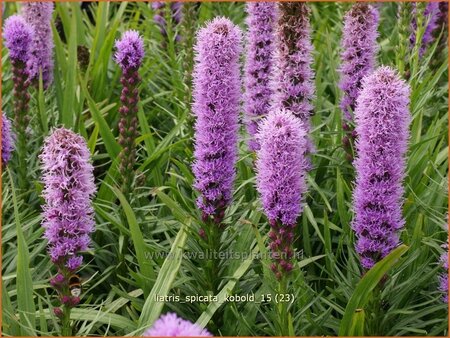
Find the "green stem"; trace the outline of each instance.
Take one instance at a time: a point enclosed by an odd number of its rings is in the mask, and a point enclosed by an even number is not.
[[[278,296],[278,300],[283,300],[278,302],[277,307],[278,307],[279,323],[280,328],[279,335],[282,336],[288,336],[289,334],[288,319],[288,303],[284,301],[285,300],[283,296],[282,297]],[[287,293],[288,287],[289,278],[287,275],[283,275],[283,276],[279,282],[279,295],[281,295],[285,295]]]
[[[64,306],[63,309],[62,328],[62,336],[66,337],[71,336],[72,336],[72,329],[70,325],[70,315],[71,309],[70,307]]]

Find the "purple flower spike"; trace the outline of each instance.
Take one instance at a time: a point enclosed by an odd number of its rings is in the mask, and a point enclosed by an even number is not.
[[[271,241],[270,247],[276,262],[271,266],[277,277],[281,277],[283,273],[288,273],[292,268],[290,261],[293,255],[292,245],[296,223],[302,209],[301,205],[302,197],[306,190],[305,176],[308,162],[305,156],[305,150],[307,146],[306,131],[301,121],[288,111],[272,111],[261,123],[257,138],[261,148],[257,151],[257,188],[261,196],[262,205],[271,226],[272,230],[269,234]]]
[[[274,94],[274,107],[280,109],[285,109],[291,112],[302,121],[307,133],[310,131],[310,117],[313,111],[313,106],[311,102],[314,96],[314,73],[312,69],[312,65],[313,61],[312,54],[313,47],[311,42],[310,13],[310,9],[308,4],[304,2],[279,2],[278,7],[279,12],[278,19],[278,25],[275,39],[277,46],[275,55]],[[309,142],[308,151],[312,151],[313,147],[311,142]]]
[[[25,19],[33,28],[35,33],[33,43],[31,57],[27,63],[30,80],[38,80],[39,78],[40,71],[42,71],[42,75],[44,88],[47,88],[53,82],[53,70],[54,66],[53,59],[53,49],[54,45],[53,40],[53,33],[51,27],[51,23],[54,6],[52,2],[23,2],[22,13]]]
[[[14,145],[15,137],[12,129],[12,125],[10,120],[8,118],[5,113],[2,113],[2,163],[5,167],[10,160],[12,156],[12,153],[14,149]]]
[[[122,178],[122,191],[126,196],[131,192],[133,182],[135,175],[134,170],[134,166],[136,159],[136,149],[135,140],[138,135],[138,130],[137,117],[139,98],[139,86],[141,79],[138,72],[143,60],[144,54],[144,44],[142,38],[137,31],[130,30],[123,33],[122,38],[116,42],[116,47],[115,60],[122,69],[121,83],[123,87],[120,98],[121,102],[121,106],[119,110],[121,117],[119,121],[119,144],[123,147],[119,155],[119,168]]]
[[[422,56],[426,50],[427,47],[433,42],[435,38],[433,34],[438,26],[438,22],[440,17],[439,6],[439,2],[428,2],[423,13],[425,27],[425,31],[423,35],[420,49],[419,54]],[[412,32],[410,38],[411,46],[414,46],[416,42],[416,38],[417,24],[416,18],[417,14],[417,5],[414,1],[413,6],[413,11]]]
[[[152,337],[207,337],[212,336],[206,329],[202,329],[201,327],[186,320],[180,318],[174,313],[169,313],[164,315],[163,315],[155,322],[151,328],[144,332],[143,336]]]
[[[65,128],[56,129],[46,140],[40,157],[42,164],[44,189],[43,196],[45,202],[42,225],[45,229],[44,237],[48,240],[51,259],[60,271],[66,271],[65,275],[78,269],[82,262],[81,251],[85,251],[90,243],[90,233],[94,231],[94,215],[91,200],[96,190],[93,173],[93,167],[89,162],[90,154],[85,141],[82,137]]]
[[[274,47],[273,45],[276,14],[276,3],[272,2],[248,2],[246,6],[248,14],[247,21],[248,28],[247,43],[247,56],[245,70],[245,91],[244,109],[246,116],[246,122],[247,130],[250,136],[249,147],[251,151],[256,151],[259,147],[254,137],[257,132],[259,120],[268,114],[269,109],[272,96],[272,90],[270,82],[273,67],[272,63]]]
[[[14,125],[17,136],[17,141],[18,167],[17,169],[20,189],[26,190],[28,185],[27,172],[28,165],[27,164],[27,139],[26,130],[28,126],[30,118],[28,114],[30,96],[28,92],[28,88],[30,83],[27,68],[27,63],[30,58],[33,38],[34,33],[32,28],[20,15],[15,15],[8,18],[4,25],[4,35],[5,45],[9,50],[9,54],[11,62],[13,75],[12,79],[14,84],[13,90],[14,106]]]
[[[3,36],[5,41],[5,45],[9,50],[9,55],[11,60],[18,61],[25,63],[29,60],[33,38],[34,33],[32,27],[26,22],[22,16],[18,15],[14,15],[7,18],[4,25],[3,32]]]
[[[196,203],[206,217],[213,215],[216,223],[221,223],[224,210],[231,200],[233,184],[235,176],[235,166],[237,159],[237,148],[239,109],[239,103],[241,98],[240,87],[239,59],[241,51],[241,30],[228,19],[220,17],[213,20],[198,32],[195,50],[195,56],[193,101],[193,112],[196,117],[195,130],[195,145],[193,169],[195,180],[194,186],[201,195]]]
[[[356,100],[360,92],[363,78],[368,75],[374,70],[378,46],[376,40],[378,36],[377,32],[379,15],[378,10],[369,4],[360,2],[356,4],[345,14],[342,44],[342,64],[340,70],[341,75],[340,88],[344,92],[340,106],[344,114],[345,121],[353,122],[353,114],[356,104]]]
[[[171,2],[157,1],[152,3],[152,7],[155,11],[154,18],[155,23],[160,27],[161,34],[165,37],[167,36],[166,24],[166,19],[165,17],[167,8],[169,7],[171,15],[172,20],[175,25],[180,25],[183,16],[182,14],[183,2]],[[182,38],[178,34],[175,39],[178,41]],[[167,6],[168,3],[171,6]]]
[[[141,65],[145,54],[144,49],[144,44],[142,38],[137,31],[131,30],[124,32],[121,39],[116,41],[115,45],[116,49],[116,52],[114,56],[115,60],[124,71],[130,68],[139,68]]]
[[[409,102],[409,87],[404,81],[400,79],[396,71],[388,67],[381,67],[363,80],[363,87],[357,101],[355,113],[356,129],[358,136],[356,144],[357,157],[354,163],[356,171],[356,185],[353,195],[353,206],[355,214],[352,226],[357,236],[356,249],[360,257],[363,268],[369,269],[398,245],[399,239],[397,233],[405,225],[402,216],[402,199],[403,191],[402,182],[405,172],[405,157],[409,132],[410,115],[408,106]]]

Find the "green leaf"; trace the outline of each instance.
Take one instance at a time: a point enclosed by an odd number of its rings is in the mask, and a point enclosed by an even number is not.
[[[74,105],[75,107],[76,89],[76,81],[77,59],[77,32],[76,15],[71,15],[70,34],[68,40],[69,45],[68,48],[68,59],[66,72],[65,85],[65,94],[63,97],[63,108],[61,112],[61,120],[63,125],[67,128],[72,129],[74,125],[75,118],[74,114],[75,112]]]
[[[217,295],[217,302],[211,302],[196,322],[196,324],[203,328],[208,324],[214,314],[225,302],[226,296],[230,294],[241,277],[243,276],[250,266],[254,258],[260,249],[257,245],[253,250],[249,258],[243,261],[239,268],[236,270],[231,279],[222,289]]]
[[[360,310],[364,308],[371,296],[372,292],[386,273],[395,265],[398,260],[409,248],[405,245],[401,245],[388,255],[376,264],[365,274],[356,287],[346,307],[345,312],[340,325],[339,332],[339,336],[349,336],[351,331],[355,324],[353,322],[359,318],[353,316]]]
[[[101,114],[96,104],[90,95],[85,82],[80,78],[81,87],[86,99],[93,118],[99,126],[99,131],[105,145],[105,147],[111,159],[114,161],[120,153],[121,149],[120,145],[116,141],[114,136],[109,126],[106,121]]]
[[[84,321],[96,324],[110,325],[125,332],[133,331],[136,327],[135,323],[129,319],[123,316],[105,311],[98,310],[90,308],[72,308],[70,315],[71,320],[80,321]],[[48,309],[44,309],[43,312],[48,320],[54,318],[53,312]]]
[[[18,310],[21,323],[21,336],[36,336],[36,328],[35,313],[36,309],[33,297],[33,286],[31,274],[28,246],[24,237],[17,201],[16,193],[10,170],[8,169],[8,173],[11,180],[11,187],[14,209],[14,217],[16,225],[17,237],[17,276],[16,281]]]
[[[147,247],[144,241],[142,233],[135,215],[131,207],[127,201],[124,195],[115,187],[111,187],[114,192],[119,199],[126,216],[130,230],[131,236],[133,242],[136,255],[141,274],[145,277],[144,285],[142,287],[147,296],[150,289],[151,281],[155,279],[155,275],[152,262],[146,255]]]
[[[182,261],[184,248],[187,237],[186,225],[182,225],[172,245],[171,249],[162,266],[159,272],[155,283],[150,294],[146,299],[139,319],[138,326],[141,331],[140,334],[146,329],[151,326],[160,315],[164,304],[163,302],[156,301],[156,296],[167,296],[174,282]]]

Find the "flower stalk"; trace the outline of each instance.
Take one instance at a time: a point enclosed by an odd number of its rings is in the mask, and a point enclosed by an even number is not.
[[[353,194],[353,206],[355,214],[352,227],[356,234],[357,238],[356,250],[359,255],[362,267],[367,270],[391,252],[399,243],[398,233],[404,225],[404,220],[402,216],[402,198],[404,190],[402,184],[406,169],[405,158],[409,133],[410,114],[409,109],[409,86],[399,76],[397,72],[388,67],[381,67],[363,80],[363,88],[357,102],[355,113],[356,127],[358,138],[356,145],[357,157],[354,163],[356,171],[356,184]]]
[[[142,38],[137,31],[130,30],[123,33],[122,38],[116,42],[116,52],[114,58],[116,62],[122,69],[122,73],[120,81],[123,87],[120,98],[121,104],[119,111],[120,115],[119,126],[119,143],[122,147],[119,157],[119,169],[122,179],[122,191],[128,198],[132,190],[135,175],[134,168],[136,160],[136,148],[135,141],[138,135],[138,123],[137,114],[139,107],[139,87],[141,80],[139,73],[139,69],[142,63],[144,55],[144,50]]]
[[[14,88],[13,86],[14,125],[17,135],[17,148],[18,162],[17,169],[20,189],[26,190],[28,185],[27,174],[27,129],[30,119],[29,114],[29,106],[30,96],[28,92],[28,88],[30,83],[27,69],[27,65],[30,55],[34,32],[32,28],[20,15],[13,15],[7,19],[4,25],[4,33],[5,45],[9,50],[9,55],[12,67],[13,78]]]

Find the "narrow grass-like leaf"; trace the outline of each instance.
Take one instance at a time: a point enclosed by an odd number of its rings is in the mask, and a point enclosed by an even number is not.
[[[127,201],[124,195],[115,187],[111,187],[120,201],[121,204],[126,216],[130,230],[131,238],[133,242],[136,255],[139,267],[141,273],[145,279],[143,287],[145,293],[148,295],[151,285],[151,281],[155,280],[154,266],[153,268],[152,260],[148,258],[146,253],[148,250],[143,238],[143,235],[141,231],[137,220],[133,210]]]
[[[28,246],[24,237],[17,201],[16,191],[12,180],[12,176],[8,167],[8,175],[11,180],[10,182],[14,208],[14,216],[16,224],[17,238],[17,276],[16,280],[17,290],[17,301],[20,320],[22,324],[21,329],[21,335],[26,336],[35,336],[36,332],[35,311],[36,311],[33,296],[33,285],[30,268],[30,264]]]
[[[164,303],[156,301],[156,296],[160,296],[164,297],[168,294],[172,287],[181,264],[183,257],[184,246],[187,238],[186,226],[182,225],[172,245],[171,249],[162,266],[159,272],[155,283],[151,291],[150,295],[146,298],[143,309],[139,318],[138,327],[142,331],[151,326],[161,313]]]
[[[353,320],[356,320],[354,314],[360,309],[364,309],[373,291],[383,277],[395,264],[398,260],[409,248],[405,245],[401,245],[388,255],[380,261],[374,265],[374,267],[367,272],[357,285],[350,299],[347,304],[343,318],[342,318],[339,330],[339,336],[346,336],[350,335],[350,332],[354,326]]]

